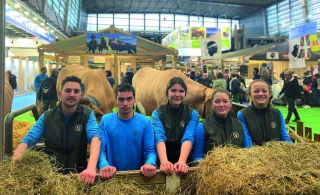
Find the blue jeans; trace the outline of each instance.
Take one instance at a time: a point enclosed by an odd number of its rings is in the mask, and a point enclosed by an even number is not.
[[[312,102],[312,106],[318,106],[318,100],[319,90],[316,88],[311,88],[313,96]]]

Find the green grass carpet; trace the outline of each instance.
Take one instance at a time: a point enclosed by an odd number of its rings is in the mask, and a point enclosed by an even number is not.
[[[302,108],[298,107],[297,110],[302,121],[304,125],[305,128],[306,126],[312,128],[312,133],[315,133],[320,134],[320,109],[319,107],[311,108]],[[288,112],[288,108],[285,106],[274,106],[279,109],[280,109],[285,119],[286,117]],[[291,121],[295,118],[293,114],[288,125],[296,127],[296,123]]]

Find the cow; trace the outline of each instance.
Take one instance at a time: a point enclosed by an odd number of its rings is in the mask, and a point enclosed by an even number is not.
[[[196,82],[189,78],[179,70],[172,70],[160,71],[150,68],[142,68],[134,75],[133,80],[133,85],[136,91],[136,101],[141,103],[145,110],[146,116],[151,116],[152,112],[161,105],[166,104],[168,100],[165,94],[166,85],[172,77],[181,77],[185,82],[187,86],[187,93],[184,102],[193,109],[197,110],[202,118],[206,117],[212,113],[211,98],[214,89],[208,88]],[[246,107],[240,104],[234,103],[231,112],[231,116],[236,117],[238,111]]]
[[[5,93],[4,99],[4,116],[5,116],[11,111],[12,103],[14,95],[13,90],[10,84],[9,83],[9,78],[7,74],[8,73],[5,73],[4,90],[4,95]],[[0,108],[2,112],[2,110],[3,108]]]
[[[192,33],[191,37],[194,38],[192,37],[200,38],[198,37],[204,38],[205,33],[204,30],[197,30],[193,29],[192,32]]]
[[[142,68],[134,75],[133,80],[133,85],[136,91],[136,101],[139,101],[145,109],[146,115],[151,116],[152,112],[162,104],[167,104],[168,100],[165,94],[166,85],[172,77],[180,77],[184,80],[188,87],[186,96],[184,100],[185,103],[192,108],[198,111],[200,115],[204,118],[212,112],[211,103],[210,99],[213,92],[213,89],[208,88],[192,80],[185,75],[180,71],[176,70],[172,70],[160,71],[150,68]]]
[[[80,103],[86,105],[94,110],[97,120],[100,121],[101,117],[105,114],[111,112],[115,105],[115,100],[111,86],[102,71],[89,69],[83,66],[74,64],[75,65],[69,65],[61,70],[57,79],[57,91],[61,91],[61,84],[64,78],[68,76],[75,76],[79,77],[84,85],[84,97],[80,99]]]

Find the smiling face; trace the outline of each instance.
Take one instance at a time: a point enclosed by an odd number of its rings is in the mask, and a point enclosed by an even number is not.
[[[225,118],[227,117],[230,110],[232,106],[232,103],[228,94],[223,92],[219,92],[215,94],[212,101],[212,107],[216,115],[220,117]]]
[[[267,107],[269,98],[270,98],[270,92],[268,86],[265,82],[260,81],[258,82],[252,83],[249,93],[249,95],[252,100],[255,107],[259,108],[263,108]]]
[[[184,98],[186,94],[186,92],[182,86],[180,84],[176,83],[169,89],[168,94],[168,100],[170,104],[170,106],[174,108],[178,108],[183,101]]]

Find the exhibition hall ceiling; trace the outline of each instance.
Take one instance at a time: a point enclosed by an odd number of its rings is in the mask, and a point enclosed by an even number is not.
[[[191,15],[200,16],[209,16],[222,18],[235,19],[239,20],[244,17],[249,16],[252,12],[260,10],[263,11],[263,9],[275,2],[275,0],[107,0],[83,0],[83,5],[88,13],[159,13],[168,14],[170,13]]]

